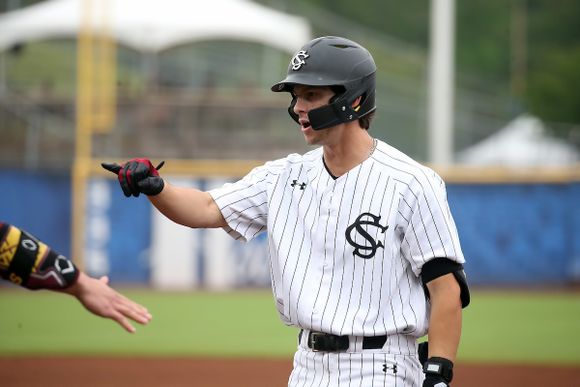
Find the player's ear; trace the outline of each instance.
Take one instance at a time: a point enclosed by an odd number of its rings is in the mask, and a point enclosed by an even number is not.
[[[351,106],[354,108],[356,108],[360,103],[362,99],[362,96],[359,96],[352,104]]]

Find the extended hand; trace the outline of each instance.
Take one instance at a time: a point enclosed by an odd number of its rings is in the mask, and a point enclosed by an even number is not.
[[[127,317],[141,324],[147,324],[152,317],[144,307],[128,299],[108,286],[108,277],[105,276],[99,279],[92,278],[81,272],[78,281],[73,285],[68,288],[61,290],[76,297],[88,311],[98,316],[115,320],[129,332],[133,333],[136,329],[128,322]]]
[[[164,162],[162,162],[155,168],[148,159],[135,159],[120,165],[113,163],[101,163],[102,167],[118,175],[119,182],[126,197],[134,196],[137,197],[142,193],[149,195],[157,195],[164,189],[164,182],[157,171],[163,166]]]

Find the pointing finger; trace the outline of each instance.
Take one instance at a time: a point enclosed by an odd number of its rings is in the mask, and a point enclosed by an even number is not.
[[[101,166],[105,169],[114,173],[117,174],[121,171],[122,167],[115,163],[101,163]]]

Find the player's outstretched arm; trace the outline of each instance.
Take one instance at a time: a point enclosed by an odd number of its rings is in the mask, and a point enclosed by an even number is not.
[[[453,376],[452,371],[460,339],[462,323],[462,305],[460,296],[461,292],[460,286],[452,273],[434,279],[426,284],[430,294],[431,309],[429,331],[429,358],[425,365],[426,378],[423,387],[429,387],[443,385],[449,385]]]
[[[128,197],[133,196],[137,197],[142,193],[146,194],[151,203],[162,213],[167,217],[177,223],[194,228],[214,228],[223,227],[227,225],[217,205],[210,194],[199,190],[173,186],[165,182],[160,176],[158,171],[164,163],[163,162],[156,167],[147,159],[134,159],[121,165],[110,163],[102,163],[103,168],[117,174],[123,193]]]
[[[162,213],[167,217],[177,223],[194,228],[214,228],[223,227],[227,225],[220,210],[210,194],[199,190],[175,186],[166,183],[163,191],[158,195],[148,197],[152,204]]]
[[[130,324],[127,317],[141,324],[146,324],[150,321],[152,317],[144,307],[130,300],[117,292],[108,286],[108,277],[104,276],[99,279],[95,279],[88,276],[81,271],[79,277],[76,283],[67,288],[55,291],[70,294],[77,298],[86,309],[92,313],[100,317],[112,319],[116,321],[129,332],[133,333],[136,329]]]

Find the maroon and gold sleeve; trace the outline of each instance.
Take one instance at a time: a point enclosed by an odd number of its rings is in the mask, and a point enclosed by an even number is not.
[[[64,256],[59,254],[27,232],[5,222],[0,222],[0,277],[4,279],[30,289],[64,289],[74,284],[78,279],[79,271],[73,263]]]

